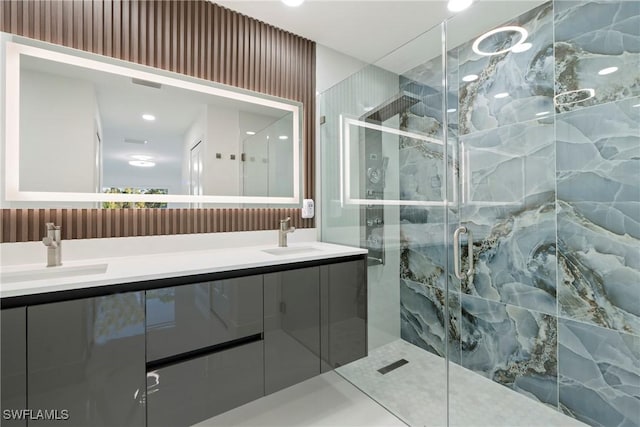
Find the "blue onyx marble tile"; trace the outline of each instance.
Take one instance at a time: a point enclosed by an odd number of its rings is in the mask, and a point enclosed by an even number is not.
[[[570,318],[625,332],[640,334],[640,211],[640,107],[633,107],[640,102],[639,97],[591,107],[559,115],[556,122],[557,148],[558,233],[558,294],[561,314]]]
[[[459,327],[460,311],[459,293],[449,292],[448,296],[449,336],[446,336],[445,321],[447,317],[445,310],[446,295],[444,290],[406,279],[401,279],[400,284],[401,306],[401,338],[406,341],[437,355],[444,356],[448,353],[450,360],[456,363],[460,363],[460,331]],[[444,344],[448,342],[448,349]]]
[[[447,285],[446,281],[448,275],[451,290],[460,290],[457,281],[452,281],[453,276],[446,274],[446,258],[452,256],[450,245],[445,245],[444,234],[446,229],[443,223],[433,222],[412,224],[403,218],[400,227],[401,248],[400,259],[400,278],[409,280],[444,290]],[[443,209],[430,208],[429,212]]]
[[[580,212],[581,204],[570,204],[558,200],[558,302],[561,316],[597,325],[616,330],[640,335],[640,240],[627,234],[616,234],[592,221]],[[608,209],[606,203],[602,210]]]
[[[621,427],[640,426],[640,337],[614,331],[560,318],[558,336],[559,403],[562,411],[592,426]]]
[[[463,294],[460,298],[462,312],[461,323],[461,364],[465,367],[540,402],[557,407],[557,321],[556,317]]]
[[[531,48],[523,52],[508,51],[504,53],[488,56],[480,56],[471,49],[476,38],[452,50],[452,55],[457,58],[458,68],[457,73],[459,81],[451,85],[459,87],[458,128],[461,135],[534,119],[539,112],[553,112],[554,81],[553,40],[553,9],[550,1],[510,21],[496,27],[511,26],[520,26],[528,31],[526,42],[531,43]],[[483,52],[498,52],[514,45],[521,37],[519,33],[506,31],[488,38],[478,45]],[[464,77],[472,74],[478,75],[478,79],[471,82],[461,81]],[[505,98],[494,98],[499,93],[508,93]],[[452,24],[450,33],[456,31]]]
[[[545,199],[550,194],[555,192],[555,175],[554,130],[553,123],[540,120],[534,120],[467,135],[460,137],[460,173],[462,203],[469,206],[476,205],[481,207],[492,206],[509,206],[516,211],[522,209],[529,199],[543,194]]]
[[[557,190],[559,199],[580,206],[580,213],[596,224],[616,234],[628,234],[640,240],[640,106],[640,98],[630,99],[583,109],[559,115],[556,122]]]
[[[464,293],[554,315],[557,311],[556,292],[556,218],[554,205],[552,202],[533,210],[525,210],[494,223],[488,235],[480,235],[481,239],[474,240],[474,271],[473,280],[465,280],[462,286]],[[463,254],[463,269],[467,268],[467,258]],[[473,232],[474,225],[467,223]]]
[[[447,174],[442,145],[405,137],[400,137],[399,160],[399,191],[401,200],[443,202],[445,191],[445,172]]]
[[[600,0],[598,1],[556,1],[554,17],[555,27],[555,75],[556,111],[560,112],[573,110],[639,95],[640,92],[640,1],[622,1]],[[594,96],[585,100],[587,92],[581,92],[570,95],[561,95],[567,91],[592,89]],[[618,67],[618,71],[607,75],[599,75],[599,71],[609,67]]]
[[[460,215],[461,222],[470,228],[474,236],[474,255],[475,273],[472,281],[464,281],[463,288],[464,293],[556,315],[556,255],[555,178],[553,132],[553,125],[535,120],[468,135],[461,138],[460,176],[462,181],[462,205]],[[463,251],[464,268],[467,268],[466,251]]]

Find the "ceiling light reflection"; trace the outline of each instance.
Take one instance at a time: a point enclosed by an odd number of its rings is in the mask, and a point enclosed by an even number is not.
[[[451,108],[447,110],[447,113],[453,113],[457,111],[457,109],[453,108]]]
[[[153,158],[152,156],[144,155],[131,155],[131,158],[136,160],[147,161],[152,160]]]
[[[155,116],[151,114],[146,113],[142,115],[142,118],[147,121],[155,121],[156,119],[156,117]]]
[[[612,67],[609,67],[602,69],[597,73],[600,75],[606,75],[614,73],[617,71],[618,71],[618,67],[614,67],[616,66]]]
[[[449,0],[448,4],[447,6],[449,11],[454,12],[458,12],[466,9],[472,5],[473,1],[474,0]]]
[[[555,96],[554,97],[554,104],[557,106],[570,105],[586,101],[594,97],[595,95],[595,90],[591,88],[586,88],[584,89],[580,89],[563,92]],[[580,94],[582,96],[580,99]]]
[[[522,27],[514,26],[505,26],[489,31],[477,38],[474,42],[472,46],[473,51],[477,54],[483,56],[491,56],[500,54],[520,48],[519,46],[524,43],[528,36],[528,31]],[[480,43],[488,38],[493,35],[497,34],[502,32],[515,32],[520,33],[520,39],[510,47],[497,51],[493,52],[489,52],[481,51],[479,48]]]
[[[305,0],[282,0],[282,4],[283,3],[288,6],[293,7],[297,7],[301,5],[304,1]]]
[[[526,42],[524,43],[514,45],[511,49],[511,51],[515,53],[519,53],[527,51],[530,49],[531,49],[532,45],[531,43]]]
[[[537,113],[536,112],[536,116],[542,116],[550,114],[550,111],[545,111]]]
[[[130,164],[128,165],[139,167],[154,167],[155,165],[155,163],[154,162],[139,160],[133,160],[128,162]]]
[[[462,81],[467,82],[472,82],[478,79],[479,77],[478,75],[474,74],[470,74],[463,77],[462,76]]]
[[[501,92],[503,93],[499,93],[495,95],[494,94],[494,98],[499,99],[505,98],[509,96],[509,93],[507,92]]]

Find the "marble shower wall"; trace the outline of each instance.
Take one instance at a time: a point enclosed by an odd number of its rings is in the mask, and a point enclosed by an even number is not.
[[[459,140],[459,146],[450,141],[450,165],[461,181],[460,210],[450,210],[449,224],[445,224],[443,207],[401,210],[401,337],[435,354],[445,356],[448,346],[452,361],[593,426],[640,426],[640,96],[640,1],[557,1],[544,4],[502,25],[519,25],[529,30],[532,48],[525,52],[488,56],[475,55],[470,48],[473,40],[448,52],[450,74],[449,106],[458,106],[449,121],[449,133]],[[442,135],[442,116],[430,105],[438,105],[443,96],[433,91],[440,77],[434,73],[441,58],[401,75],[401,89],[422,94],[425,101],[406,112],[405,127],[432,135]],[[446,271],[446,259],[452,266],[452,255],[443,244],[442,231],[454,227],[458,220],[474,231],[475,280],[461,282]],[[407,195],[420,196],[420,183],[434,183],[432,176],[439,166],[428,152],[407,145],[400,180]],[[480,48],[496,50],[514,42],[513,34],[488,40]],[[562,94],[584,88],[594,89],[594,97],[583,101],[580,93]],[[615,65],[619,72],[600,77],[597,71]],[[468,73],[480,76],[471,84],[460,81]],[[495,93],[508,92],[507,98],[494,99]],[[449,301],[443,290],[449,281]],[[449,334],[444,333],[448,314]]]

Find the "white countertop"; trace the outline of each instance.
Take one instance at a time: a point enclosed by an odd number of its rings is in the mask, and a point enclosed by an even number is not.
[[[209,250],[190,251],[122,257],[97,258],[64,262],[62,266],[47,268],[42,264],[13,265],[2,267],[0,271],[7,279],[0,282],[0,298],[31,295],[50,292],[64,291],[133,282],[245,269],[366,254],[366,250],[358,248],[318,242],[289,243],[289,249],[295,252],[275,255],[263,251],[276,249],[276,245],[267,245]],[[10,276],[19,276],[23,274],[36,277],[41,274],[49,277],[35,280],[11,281]],[[103,269],[106,265],[106,272],[94,273],[90,269]],[[53,275],[63,275],[60,277],[51,277]]]

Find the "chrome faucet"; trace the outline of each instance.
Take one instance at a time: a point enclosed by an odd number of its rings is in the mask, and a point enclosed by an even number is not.
[[[291,218],[287,216],[287,218],[280,221],[279,235],[279,239],[278,246],[281,247],[287,247],[287,234],[295,231],[295,227],[290,227],[290,222]]]
[[[43,238],[42,242],[47,248],[47,267],[51,267],[58,266],[62,265],[61,258],[61,227],[57,226],[53,223],[46,223],[47,236]]]

